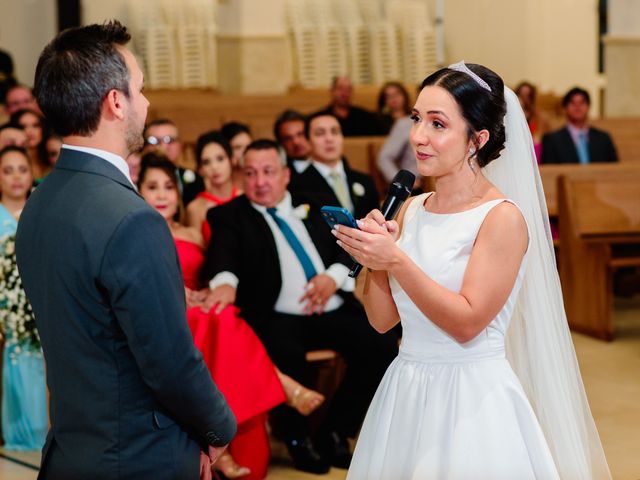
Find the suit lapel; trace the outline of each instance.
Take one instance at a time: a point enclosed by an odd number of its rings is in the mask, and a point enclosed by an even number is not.
[[[339,206],[341,204],[334,191],[332,186],[328,183],[321,173],[316,169],[314,165],[310,165],[307,169],[309,172],[309,181],[310,187],[313,187],[308,191],[313,192],[326,192],[327,196],[326,201],[330,204]]]
[[[250,226],[250,230],[254,233],[253,237],[252,248],[259,250],[268,249],[265,253],[265,258],[274,260],[271,269],[277,277],[278,284],[281,284],[281,275],[279,265],[279,258],[274,237],[272,232],[262,213],[255,209],[251,204],[247,197],[243,195],[244,209],[246,212],[246,220]]]
[[[354,211],[355,212],[359,211],[359,204],[363,197],[362,195],[360,196],[355,195],[354,192],[353,185],[356,181],[353,170],[350,169],[347,163],[343,161],[344,168],[347,180],[347,184]]]
[[[579,160],[576,147],[574,143],[568,128],[565,127],[562,131],[562,154],[564,159],[564,163],[579,163]]]
[[[313,243],[321,258],[325,268],[330,264],[330,260],[328,257],[328,253],[325,247],[327,244],[327,234],[329,228],[319,214],[317,214],[312,210],[310,210],[306,218],[302,219],[302,221]],[[292,206],[295,208],[304,203],[301,199],[296,196],[292,195]]]
[[[596,149],[597,143],[596,137],[592,128],[588,128],[588,147],[590,162],[592,162],[594,158],[598,158],[599,156],[595,150]]]

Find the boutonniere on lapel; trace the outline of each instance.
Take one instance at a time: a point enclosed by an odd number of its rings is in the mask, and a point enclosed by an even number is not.
[[[190,169],[186,169],[183,173],[182,177],[183,183],[187,184],[192,183],[196,180],[196,176],[194,172]]]
[[[364,186],[358,182],[354,182],[352,185],[352,191],[354,195],[360,197],[364,196],[365,192]]]
[[[308,217],[309,212],[310,208],[309,204],[299,204],[292,212],[295,216],[301,220],[306,220]]]

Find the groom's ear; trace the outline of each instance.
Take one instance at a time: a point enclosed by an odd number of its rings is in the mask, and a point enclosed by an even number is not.
[[[113,89],[108,92],[103,101],[102,106],[102,116],[110,120],[124,120],[125,116],[124,106],[126,101],[124,93],[115,89]]]

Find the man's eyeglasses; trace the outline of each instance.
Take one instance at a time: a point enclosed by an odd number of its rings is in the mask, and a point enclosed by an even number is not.
[[[168,145],[178,141],[178,138],[177,138],[167,135],[163,136],[149,136],[145,139],[147,144],[156,146],[161,144]]]

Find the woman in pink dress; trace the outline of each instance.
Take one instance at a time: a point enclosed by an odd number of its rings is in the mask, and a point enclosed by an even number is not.
[[[304,414],[308,414],[321,404],[325,398],[318,393],[307,389],[276,369],[259,339],[248,324],[238,316],[238,309],[231,305],[217,314],[213,310],[206,312],[201,309],[202,287],[198,272],[204,261],[203,239],[199,229],[182,225],[176,220],[179,213],[179,195],[175,175],[175,168],[169,160],[156,153],[151,153],[143,157],[137,186],[143,198],[165,218],[174,239],[184,279],[187,303],[187,317],[196,345],[201,352],[215,382],[224,395],[235,415],[238,423],[238,433],[230,445],[228,454],[222,455],[215,467],[228,478],[262,479],[266,477],[269,457],[268,435],[265,428],[267,413],[270,409],[285,401]]]
[[[227,202],[231,200],[241,193],[233,183],[232,149],[229,143],[223,135],[217,131],[210,131],[200,136],[197,141],[196,152],[197,172],[203,179],[205,186],[205,190],[199,193],[196,197],[187,207],[186,224],[197,229],[201,229],[206,244],[208,244],[211,234],[206,217],[207,211],[211,208]]]

